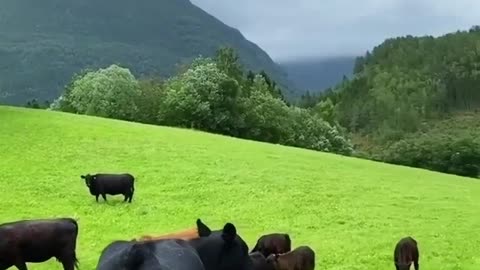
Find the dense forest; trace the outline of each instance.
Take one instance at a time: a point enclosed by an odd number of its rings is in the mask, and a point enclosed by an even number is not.
[[[313,107],[323,104],[334,107],[333,119],[348,131],[355,144],[356,154],[360,156],[393,163],[476,177],[480,169],[480,28],[476,26],[467,31],[460,31],[435,38],[430,36],[418,37],[408,36],[388,39],[363,56],[356,59],[353,78],[343,81],[336,86],[329,89],[321,95],[304,97],[303,107]]]
[[[186,0],[165,1],[145,0],[139,2],[127,0],[105,0],[101,1],[85,0],[3,0],[0,12],[0,103],[20,105],[34,98],[42,103],[58,96],[73,74],[87,68],[95,69],[115,63],[127,67],[138,77],[158,76],[168,77],[175,73],[183,64],[188,64],[197,56],[213,56],[219,46],[227,45],[233,47],[241,57],[240,61],[248,68],[258,72],[263,70],[285,89],[293,89],[293,85],[288,82],[285,72],[259,47],[246,39],[237,29],[231,28]]]

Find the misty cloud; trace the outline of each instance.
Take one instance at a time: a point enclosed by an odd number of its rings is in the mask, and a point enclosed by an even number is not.
[[[256,43],[269,53],[272,58],[279,60],[313,57],[323,57],[345,55],[359,55],[372,48],[387,38],[403,35],[431,35],[436,36],[455,31],[459,29],[466,30],[473,25],[480,24],[478,17],[480,13],[480,0],[458,0],[454,1],[440,0],[289,0],[190,0],[196,5],[213,15],[227,24],[240,30],[246,38]]]

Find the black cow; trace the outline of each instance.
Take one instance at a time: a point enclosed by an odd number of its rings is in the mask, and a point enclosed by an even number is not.
[[[267,264],[271,265],[276,270],[313,270],[315,267],[315,253],[310,247],[306,246],[300,246],[289,252],[282,254],[272,254],[267,257]]]
[[[254,270],[274,270],[274,268],[270,265],[267,263],[266,259],[262,253],[258,251],[256,251],[249,254],[249,255],[252,261],[253,267]]]
[[[27,270],[26,262],[33,263],[39,263],[44,262],[54,257],[63,264],[63,270],[73,270],[78,267],[78,261],[76,257],[76,243],[78,232],[78,224],[74,219],[68,218],[58,218],[54,219],[21,220],[0,225],[0,270],[5,270],[13,266],[20,270]]]
[[[235,226],[230,223],[226,223],[223,230],[213,231],[207,236],[201,236],[192,240],[172,239],[151,240],[143,241],[116,241],[110,244],[103,250],[96,268],[98,270],[111,270],[115,269],[136,270],[168,270],[172,269],[181,270],[253,270],[253,265],[248,253],[248,246],[241,237],[237,235]]]
[[[413,263],[415,270],[420,270],[418,261],[419,259],[419,252],[416,240],[409,236],[408,236],[399,240],[395,247],[394,252],[394,262],[396,270],[409,270],[413,261]]]
[[[103,197],[104,201],[107,201],[106,194],[113,195],[124,194],[124,202],[128,201],[130,204],[133,197],[134,191],[134,178],[131,174],[126,173],[122,174],[107,174],[81,175],[81,179],[85,179],[86,186],[89,188],[90,194],[95,196],[98,203],[99,194]]]
[[[118,269],[130,270],[205,270],[204,266],[197,252],[187,241],[179,239],[169,239],[167,240],[139,241],[127,241],[121,240],[115,241],[110,244],[103,250],[98,264],[96,270],[120,270]]]
[[[291,242],[290,238],[288,234],[280,233],[273,233],[271,234],[263,235],[258,239],[256,244],[251,252],[255,252],[258,251],[262,253],[266,258],[271,254],[279,254],[289,252],[291,249]]]

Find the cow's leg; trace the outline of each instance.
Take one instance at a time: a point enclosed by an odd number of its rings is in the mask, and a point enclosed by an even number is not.
[[[129,203],[131,203],[133,196],[133,191],[132,191],[129,196]]]
[[[127,192],[123,194],[124,196],[124,202],[126,202],[129,196],[129,193]]]
[[[28,269],[25,262],[16,262],[15,265],[18,270],[28,270]]]
[[[13,264],[9,264],[0,262],[0,270],[6,270],[10,268],[12,265],[13,267]]]
[[[74,262],[70,259],[66,260],[64,258],[61,262],[63,266],[63,269],[66,270],[74,270]]]
[[[98,202],[99,194],[97,194],[96,197],[96,202]]]
[[[418,261],[414,261],[414,264],[415,270],[419,270],[420,269],[419,266]]]
[[[106,195],[107,194],[103,193],[101,195],[106,203],[107,200]]]
[[[75,254],[65,254],[65,253],[62,255],[57,257],[57,258],[62,264],[64,270],[74,270],[75,266],[75,260],[76,262]]]

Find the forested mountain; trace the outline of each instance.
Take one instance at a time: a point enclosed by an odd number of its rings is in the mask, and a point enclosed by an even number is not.
[[[477,176],[480,169],[480,118],[478,112],[480,108],[480,27],[473,27],[468,31],[460,31],[435,38],[430,36],[418,37],[407,36],[389,39],[362,57],[357,58],[354,69],[354,77],[341,83],[332,90],[327,91],[321,98],[321,104],[331,104],[334,108],[335,119],[356,137],[357,147],[368,157],[405,165],[421,167],[466,175]],[[463,125],[462,120],[471,123]]]
[[[290,86],[282,69],[261,49],[253,43],[245,39],[239,31],[226,25],[186,0],[144,0],[140,1],[122,0],[104,0],[100,1],[88,0],[3,0],[0,13],[0,103],[24,104],[27,99],[35,98],[42,100],[56,98],[73,74],[85,68],[95,69],[113,64],[118,64],[130,68],[136,76],[149,75],[171,76],[178,68],[176,64],[189,62],[198,55],[211,56],[220,45],[227,45],[236,49],[246,67],[255,71],[264,70],[282,87]]]
[[[330,87],[332,87],[341,82],[344,76],[351,77],[356,57],[344,56],[342,57],[338,57],[303,60],[291,60],[278,63],[288,73],[288,77],[295,85],[299,90],[300,93],[307,91],[314,93],[323,91]]]

